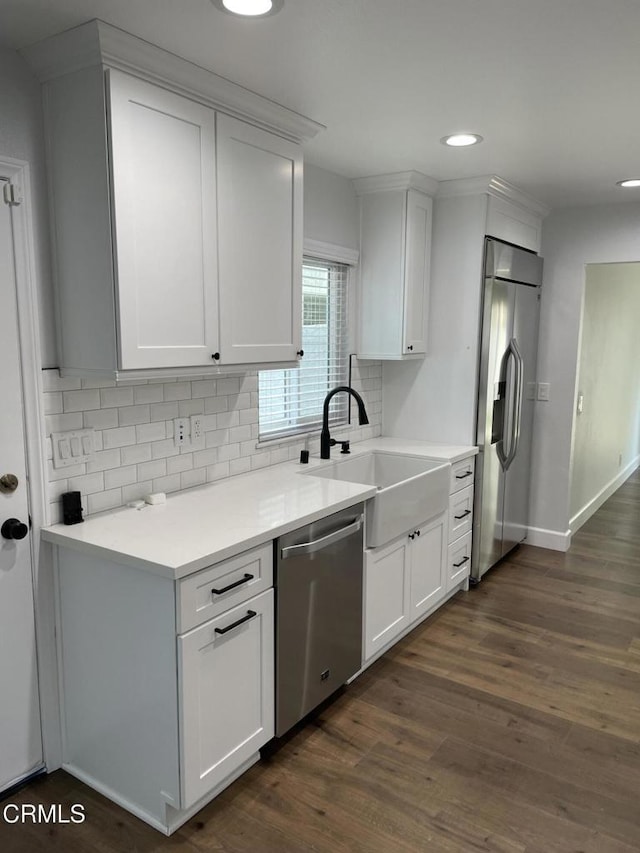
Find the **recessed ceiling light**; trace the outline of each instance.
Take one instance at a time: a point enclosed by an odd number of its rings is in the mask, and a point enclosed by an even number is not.
[[[464,147],[477,144],[483,141],[483,137],[477,134],[471,133],[458,133],[450,135],[444,137],[440,140],[442,144],[453,147]]]
[[[631,178],[633,179],[628,179],[617,182],[617,185],[623,187],[640,187],[640,178]]]
[[[263,17],[274,14],[279,11],[283,4],[284,0],[210,0],[216,7],[223,11],[234,15],[248,17]]]

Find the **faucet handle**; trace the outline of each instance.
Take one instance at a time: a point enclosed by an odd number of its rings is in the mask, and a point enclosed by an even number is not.
[[[350,440],[345,440],[347,441],[343,441],[339,442],[341,446],[341,454],[350,454]]]

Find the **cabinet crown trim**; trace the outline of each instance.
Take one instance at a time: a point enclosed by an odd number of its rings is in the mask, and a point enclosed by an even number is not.
[[[507,200],[541,217],[548,216],[550,208],[498,176],[490,175],[443,181],[438,184],[437,198],[480,194],[484,193],[494,197]]]
[[[297,142],[308,140],[324,129],[323,125],[253,92],[192,62],[97,19],[39,42],[22,50],[22,54],[36,75],[42,82],[90,67],[102,65],[121,70],[234,116],[290,138]]]
[[[403,190],[416,189],[432,197],[436,195],[439,185],[435,179],[416,171],[405,171],[396,173],[358,178],[352,181],[358,196],[381,191]]]

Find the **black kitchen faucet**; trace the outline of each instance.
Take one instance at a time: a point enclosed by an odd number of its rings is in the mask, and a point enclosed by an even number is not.
[[[340,392],[345,392],[353,396],[356,401],[358,406],[359,424],[364,425],[368,424],[369,422],[364,403],[359,393],[348,386],[337,386],[328,392],[324,400],[322,428],[320,439],[320,458],[325,459],[330,459],[330,448],[338,443],[336,440],[331,438],[328,425],[329,411],[329,405],[333,396]]]

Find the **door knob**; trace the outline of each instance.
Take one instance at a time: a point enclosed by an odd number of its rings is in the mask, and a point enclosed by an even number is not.
[[[27,536],[28,530],[28,526],[15,518],[8,518],[2,525],[0,532],[1,536],[7,539],[21,540]]]
[[[0,477],[0,491],[9,493],[13,492],[17,489],[19,482],[17,477],[13,474],[5,474]]]

